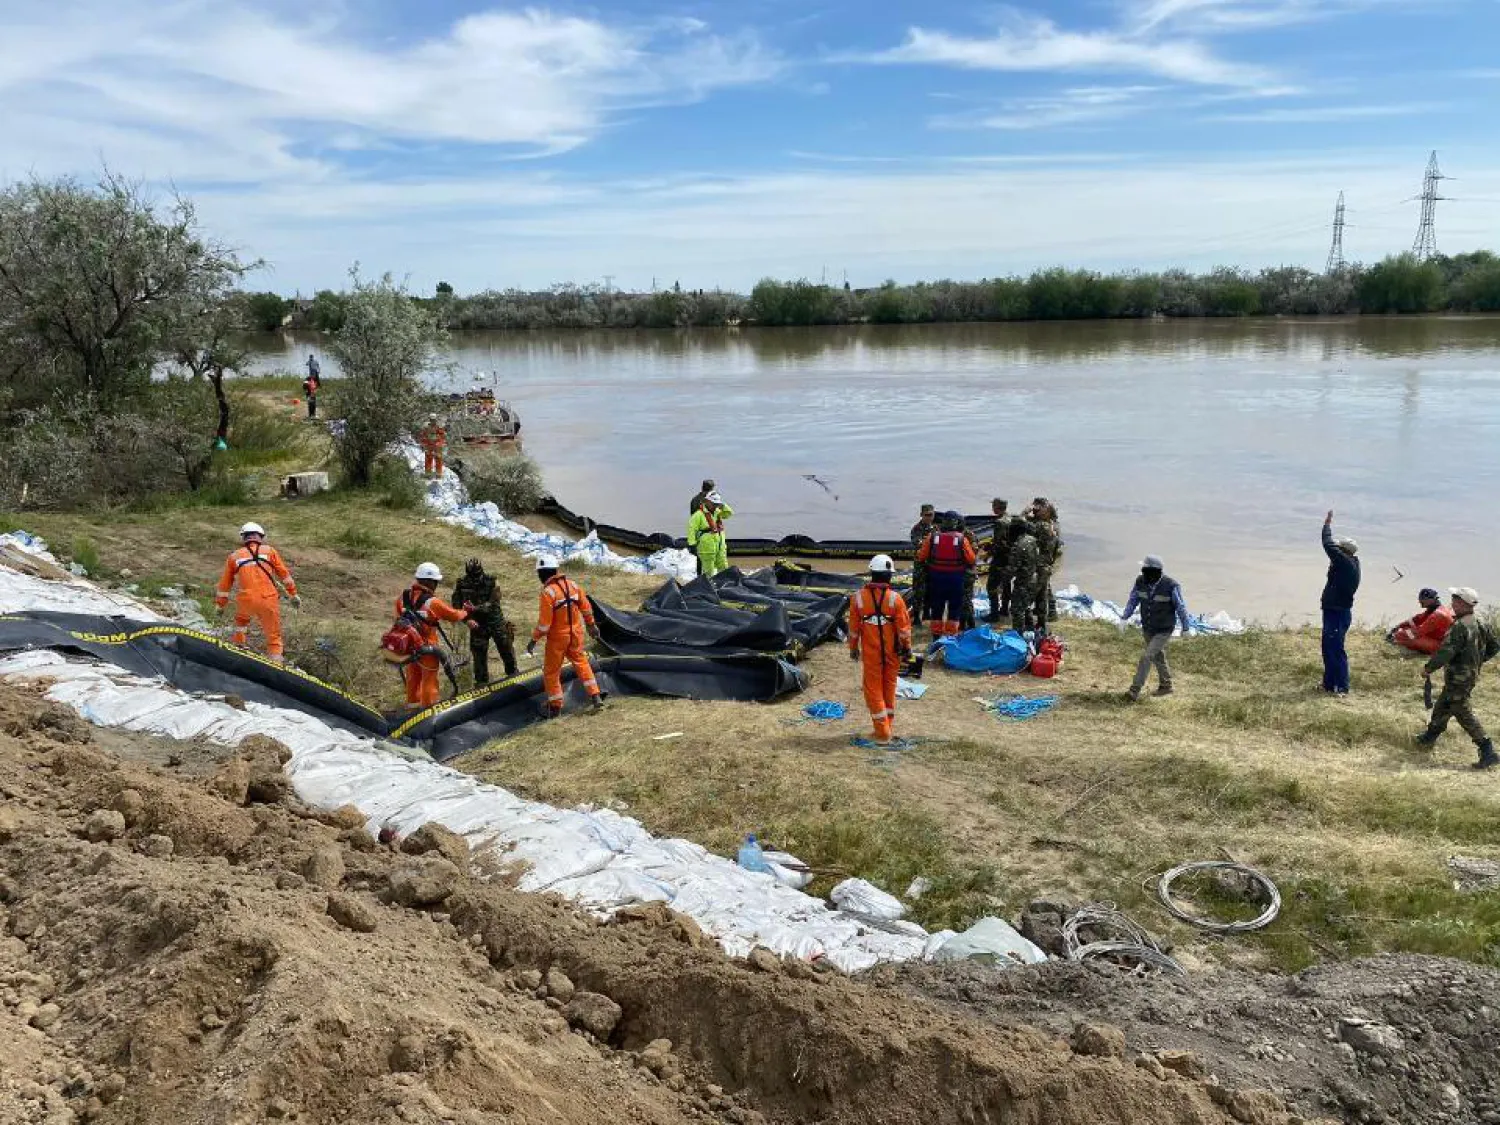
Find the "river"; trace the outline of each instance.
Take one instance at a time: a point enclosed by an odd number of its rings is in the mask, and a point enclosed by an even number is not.
[[[1408,319],[1220,320],[624,332],[459,334],[453,338],[454,384],[491,370],[523,419],[526,451],[540,463],[550,489],[572,509],[623,526],[683,534],[687,501],[703,476],[713,476],[736,512],[729,529],[745,535],[901,536],[922,502],[982,513],[996,494],[1017,503],[1044,494],[1058,504],[1066,547],[1061,579],[1103,597],[1124,599],[1141,554],[1161,554],[1194,610],[1219,610],[1269,624],[1314,621],[1325,563],[1317,539],[1325,510],[1336,509],[1336,530],[1358,538],[1365,576],[1356,614],[1368,623],[1407,615],[1421,586],[1471,585],[1500,601],[1500,317],[1429,317]],[[290,334],[261,340],[261,370],[296,370],[310,351],[320,354],[325,378],[338,373],[314,334]]]

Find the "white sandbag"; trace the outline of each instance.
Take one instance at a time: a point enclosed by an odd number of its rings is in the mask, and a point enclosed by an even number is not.
[[[813,881],[814,875],[806,869],[806,864],[795,856],[785,852],[774,850],[764,850],[762,854],[771,870],[771,874],[783,885],[798,890],[803,889]]]
[[[903,917],[906,907],[896,898],[863,879],[852,878],[839,883],[830,894],[830,899],[841,909],[862,917],[887,921],[894,921]]]
[[[946,929],[929,934],[924,944],[921,954],[922,961],[932,961],[936,959],[937,952],[952,938],[956,936],[956,931]]]
[[[1047,959],[1047,954],[1000,918],[987,917],[976,923],[967,930],[948,939],[933,953],[933,959],[939,961],[976,960],[1001,966],[1039,963]]]

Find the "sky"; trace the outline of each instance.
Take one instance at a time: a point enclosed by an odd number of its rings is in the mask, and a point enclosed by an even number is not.
[[[267,264],[251,284],[289,294],[342,285],[355,262],[366,275],[390,272],[422,292],[445,280],[460,292],[564,283],[747,289],[763,276],[853,283],[999,276],[1057,264],[1102,270],[1324,264],[1337,193],[1347,196],[1346,256],[1367,262],[1411,247],[1424,168],[1434,148],[1445,174],[1436,230],[1444,252],[1500,246],[1500,0],[1070,0],[1009,5],[951,0],[647,0],[545,6],[451,0],[6,0],[0,67],[0,177],[98,176],[101,167],[192,198],[205,229]]]

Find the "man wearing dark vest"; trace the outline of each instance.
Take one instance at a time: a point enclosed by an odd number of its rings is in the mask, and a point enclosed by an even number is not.
[[[1156,667],[1158,678],[1157,696],[1171,695],[1173,691],[1171,671],[1166,656],[1166,649],[1176,627],[1180,623],[1185,636],[1191,627],[1179,584],[1164,573],[1162,560],[1156,556],[1148,556],[1143,560],[1141,574],[1136,580],[1123,613],[1123,618],[1129,621],[1139,606],[1146,643],[1132,684],[1125,696],[1131,701],[1137,701],[1146,684],[1152,665]]]

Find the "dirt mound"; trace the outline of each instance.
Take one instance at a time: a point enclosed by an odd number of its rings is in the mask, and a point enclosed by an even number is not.
[[[559,902],[472,881],[438,855],[407,856],[348,826],[348,813],[316,814],[281,795],[222,783],[262,768],[275,748],[221,763],[216,774],[178,779],[85,744],[51,705],[0,687],[0,870],[5,938],[0,950],[0,1045],[7,1062],[0,1117],[21,1122],[367,1122],[828,1121],[850,1122],[1183,1123],[1289,1121],[1270,1096],[1231,1091],[1158,1066],[1134,1065],[1084,1037],[1077,1053],[1063,1040],[1025,1028],[995,1029],[937,1006],[767,956],[733,964],[707,946],[696,927],[658,906],[600,925]],[[118,735],[114,750],[160,760],[155,741]]]
[[[1386,956],[1310,969],[1293,977],[1224,973],[1199,981],[1133,980],[1067,961],[1000,972],[973,964],[885,967],[866,975],[871,986],[939,1002],[952,1011],[1006,1026],[1021,1022],[1064,1034],[1081,1020],[1102,1020],[1125,1031],[1129,1053],[1190,1049],[1209,1073],[1233,1085],[1270,1089],[1287,1103],[1353,1122],[1500,1123],[1500,1082],[1488,1054],[1500,1021],[1500,974],[1465,962],[1417,956]]]

